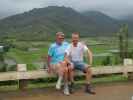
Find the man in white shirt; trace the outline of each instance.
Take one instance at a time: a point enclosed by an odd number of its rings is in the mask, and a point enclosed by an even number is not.
[[[79,42],[79,33],[76,32],[72,34],[72,42],[68,48],[67,48],[65,52],[66,52],[65,56],[65,60],[68,64],[70,77],[71,83],[70,87],[68,88],[70,88],[70,92],[72,92],[73,82],[74,81],[73,76],[73,69],[77,69],[82,71],[84,72],[86,77],[86,81],[85,92],[92,94],[95,94],[94,90],[93,90],[91,85],[90,82],[92,75],[90,67],[92,65],[93,57],[92,53],[87,47],[84,43]],[[87,64],[85,63],[83,57],[84,59],[84,54],[87,53],[89,60],[89,64]]]

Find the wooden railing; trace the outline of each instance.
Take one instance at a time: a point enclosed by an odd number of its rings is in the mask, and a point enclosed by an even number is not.
[[[1,72],[0,75],[0,81],[4,81],[15,80],[19,80],[18,84],[19,84],[20,89],[23,89],[24,85],[23,84],[25,80],[31,79],[46,78],[51,77],[55,77],[55,75],[47,73],[47,70],[46,69],[44,70],[28,71],[24,70],[12,72]],[[91,68],[92,70],[93,75],[98,75],[105,74],[103,75],[112,74],[118,74],[116,73],[121,74],[127,76],[128,76],[128,73],[132,73],[133,71],[133,66],[103,66],[99,67],[93,67]],[[83,75],[83,73],[81,72],[76,72],[76,75]]]

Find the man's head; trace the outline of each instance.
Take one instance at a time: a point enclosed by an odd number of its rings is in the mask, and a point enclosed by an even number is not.
[[[56,41],[59,45],[60,44],[64,41],[64,33],[62,32],[57,32],[56,35]]]
[[[73,45],[77,45],[79,41],[79,33],[78,32],[74,32],[73,34],[72,32],[72,39]]]

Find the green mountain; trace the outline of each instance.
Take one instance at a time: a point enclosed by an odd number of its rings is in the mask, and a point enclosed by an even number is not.
[[[113,27],[114,29],[117,28],[118,22],[118,21],[112,18],[111,17],[104,14],[100,12],[96,11],[87,11],[82,13],[86,16],[87,16],[98,24],[103,26],[106,27]],[[115,26],[110,26],[110,25],[114,25]]]
[[[0,33],[1,37],[3,35],[14,36],[20,38],[43,38],[41,39],[46,38],[46,40],[49,36],[53,36],[54,33],[58,31],[63,31],[68,36],[73,32],[80,32],[82,36],[87,36],[106,35],[106,36],[110,35],[118,30],[118,25],[117,21],[102,13],[93,11],[91,12],[87,12],[81,13],[74,10],[75,9],[65,7],[49,6],[50,7],[42,8],[36,8],[30,11],[19,14],[5,18],[5,19],[0,20]]]

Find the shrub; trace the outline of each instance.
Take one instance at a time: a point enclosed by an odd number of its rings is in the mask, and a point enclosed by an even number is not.
[[[108,56],[103,60],[102,65],[110,65],[111,63],[111,61],[110,56]]]

